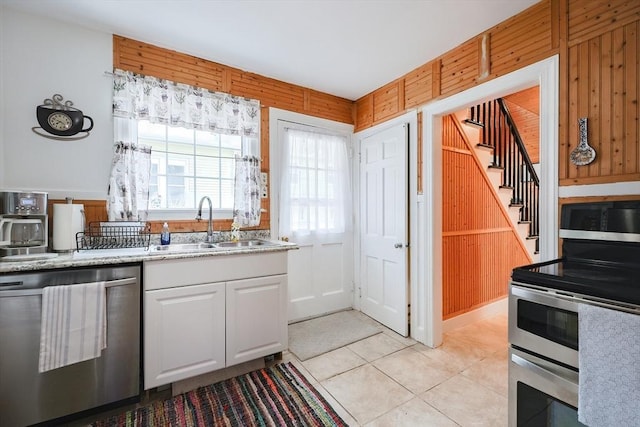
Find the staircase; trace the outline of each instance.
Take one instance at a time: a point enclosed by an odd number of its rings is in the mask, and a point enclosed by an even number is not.
[[[492,183],[518,232],[534,262],[539,260],[539,179],[516,127],[503,100],[501,98],[471,107],[467,117],[466,112],[457,113],[456,117],[465,125],[465,132],[472,144],[481,163],[486,166],[487,175]]]

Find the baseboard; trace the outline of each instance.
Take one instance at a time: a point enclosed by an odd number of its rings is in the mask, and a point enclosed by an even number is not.
[[[450,331],[470,324],[483,319],[497,315],[508,313],[508,297],[504,298],[474,310],[446,320],[442,324],[442,332],[445,333]]]

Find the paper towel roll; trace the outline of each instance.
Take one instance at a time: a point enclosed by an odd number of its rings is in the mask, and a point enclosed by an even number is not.
[[[76,249],[76,233],[83,231],[84,225],[84,206],[81,204],[53,204],[53,251],[72,251]]]

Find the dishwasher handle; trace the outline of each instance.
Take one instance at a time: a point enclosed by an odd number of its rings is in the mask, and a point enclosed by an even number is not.
[[[0,298],[5,297],[13,297],[26,296],[41,295],[43,291],[43,288],[39,288],[37,289],[11,290],[4,290],[0,289]],[[138,281],[136,277],[129,277],[131,278],[126,278],[114,280],[108,280],[105,284],[105,288],[120,286],[126,286],[136,284]],[[22,282],[15,282],[10,285],[17,285],[22,284]],[[51,285],[54,286],[63,286],[61,285]]]
[[[0,283],[0,290],[2,287],[17,286],[23,286],[25,282],[21,281],[15,281],[13,282],[6,282]]]

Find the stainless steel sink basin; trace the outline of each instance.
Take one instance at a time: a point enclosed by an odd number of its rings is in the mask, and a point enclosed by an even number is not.
[[[250,239],[248,240],[231,241],[221,242],[217,242],[216,245],[221,248],[242,248],[246,247],[269,246],[274,246],[278,244],[266,240],[256,239]]]
[[[152,248],[151,253],[168,253],[189,252],[206,251],[218,249],[238,249],[254,247],[255,248],[269,246],[277,246],[279,243],[260,239],[245,239],[247,240],[233,241],[228,241],[212,243],[203,242],[197,243],[178,243],[166,245],[157,245]]]
[[[199,243],[171,244],[167,245],[158,245],[154,247],[154,251],[163,252],[176,252],[199,251],[209,249],[216,249],[216,244],[212,243],[201,242]]]

